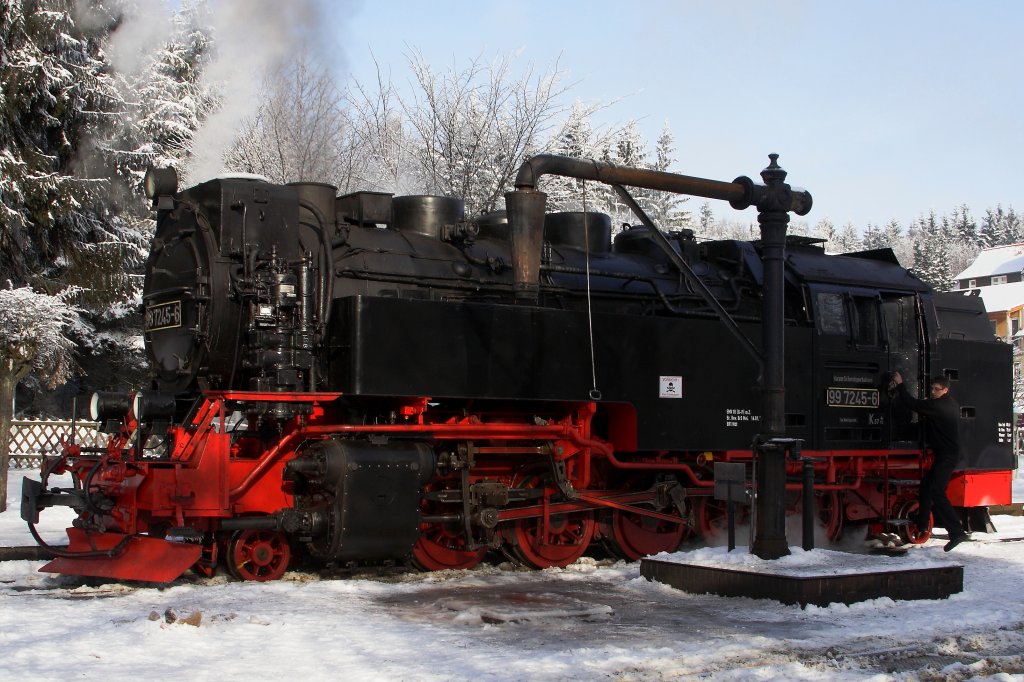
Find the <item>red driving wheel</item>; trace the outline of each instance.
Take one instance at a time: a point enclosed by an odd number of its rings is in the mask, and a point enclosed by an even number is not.
[[[419,569],[431,571],[450,569],[470,569],[479,564],[486,554],[487,548],[472,550],[466,549],[465,535],[457,523],[426,524],[412,551],[412,561]]]
[[[899,534],[904,542],[912,544],[922,544],[928,541],[931,536],[931,530],[933,522],[933,516],[929,516],[927,527],[923,529],[918,527],[914,522],[909,520],[912,516],[916,516],[919,508],[919,502],[913,499],[904,502],[897,507],[896,518],[908,520],[909,524],[899,527]]]
[[[227,559],[228,570],[239,580],[266,581],[279,579],[286,572],[291,556],[291,550],[287,538],[283,533],[266,530],[246,530],[236,532],[231,539]]]
[[[635,561],[643,557],[665,552],[675,552],[687,535],[688,527],[684,519],[677,523],[638,514],[630,513],[619,510],[613,510],[608,521],[602,524],[602,533],[610,542],[610,547],[614,554],[630,561]]]
[[[516,557],[525,563],[536,568],[564,567],[572,563],[582,556],[588,547],[596,526],[592,511],[550,515],[547,525],[542,517],[517,520],[508,531]]]
[[[503,536],[510,546],[511,553],[518,561],[535,568],[564,567],[574,562],[585,553],[595,532],[596,525],[592,511],[575,512],[545,515],[517,520],[503,530]],[[523,471],[517,477],[521,482],[517,487],[536,488],[545,486],[545,478],[542,472],[536,469]]]

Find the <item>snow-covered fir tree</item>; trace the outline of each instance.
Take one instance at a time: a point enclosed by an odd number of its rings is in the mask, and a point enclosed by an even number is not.
[[[1004,210],[1001,204],[995,207],[987,209],[981,226],[978,230],[978,237],[983,249],[1012,244],[1024,241],[1024,224],[1021,219],[1015,212],[1012,206]]]
[[[94,261],[95,245],[121,241],[110,227],[104,200],[107,184],[93,173],[95,163],[82,152],[89,140],[124,113],[124,105],[100,57],[100,43],[108,27],[100,21],[91,21],[89,30],[79,27],[74,20],[75,0],[9,1],[0,3],[0,77],[4,84],[0,115],[0,270],[18,284],[43,279],[58,279],[85,259]],[[90,7],[101,17],[103,7]]]
[[[653,190],[649,190],[647,196],[649,206],[650,216],[658,226],[668,230],[692,227],[690,213],[681,207],[690,199],[677,193]],[[655,146],[654,160],[650,168],[657,171],[670,172],[676,160],[674,157],[675,147],[674,137],[666,120],[663,126]]]
[[[133,101],[135,142],[133,152],[140,157],[127,169],[132,187],[138,187],[147,167],[174,167],[184,172],[190,157],[193,136],[208,116],[218,105],[217,95],[202,79],[203,68],[209,59],[212,48],[212,37],[203,25],[206,19],[203,7],[185,2],[172,18],[172,31],[149,55],[144,69],[136,75],[126,79],[127,86],[138,95]]]
[[[861,249],[861,241],[855,226],[852,222],[847,222],[839,233],[835,237],[830,245],[837,253],[849,253],[857,251]]]
[[[581,211],[586,203],[587,210],[599,210],[608,202],[609,188],[602,183],[592,182],[555,175],[546,175],[541,178],[540,189],[548,194],[547,211]],[[558,134],[548,148],[552,154],[581,159],[592,159],[598,157],[598,149],[594,142],[594,135],[590,120],[591,108],[576,100]]]
[[[710,234],[713,229],[715,221],[713,211],[709,201],[704,201],[701,205],[698,212],[698,224],[699,236],[703,237]]]
[[[954,209],[951,219],[951,230],[954,237],[959,241],[966,244],[976,244],[978,241],[978,230],[976,222],[970,213],[970,209],[965,205],[960,205]]]
[[[817,238],[825,240],[824,247],[827,252],[832,253],[838,252],[834,245],[838,235],[835,227],[830,218],[826,216],[819,220],[816,224],[813,230],[813,236]]]
[[[927,216],[921,216],[916,220],[913,230],[915,237],[914,241],[912,270],[924,281],[940,291],[948,291],[951,287],[953,273],[950,264],[950,240],[935,212],[931,211]]]
[[[604,161],[620,166],[640,168],[646,167],[649,154],[646,144],[635,120],[631,120],[617,133],[603,152]],[[629,208],[616,193],[611,192],[603,210],[611,216],[614,232],[623,225],[635,222],[635,218]],[[650,191],[642,188],[626,188],[643,211],[650,213],[651,205],[649,199]]]

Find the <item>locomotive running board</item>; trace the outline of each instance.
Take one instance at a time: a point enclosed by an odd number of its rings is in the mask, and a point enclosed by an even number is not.
[[[117,533],[87,533],[79,528],[67,528],[67,533],[70,541],[66,551],[70,553],[94,553],[116,550],[112,556],[60,556],[40,568],[41,572],[153,582],[166,582],[176,579],[200,559],[202,549],[201,545],[177,543],[146,536],[129,536]]]

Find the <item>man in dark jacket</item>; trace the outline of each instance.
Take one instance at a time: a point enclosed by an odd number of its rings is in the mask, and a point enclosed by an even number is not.
[[[926,529],[933,507],[937,524],[947,529],[950,538],[943,549],[948,552],[968,538],[964,530],[959,517],[949,500],[946,491],[951,476],[959,458],[959,437],[960,407],[950,394],[949,380],[943,375],[930,380],[930,399],[916,399],[908,394],[901,375],[897,370],[892,378],[897,390],[897,398],[901,400],[911,409],[926,417],[926,443],[933,451],[934,461],[920,483],[919,494],[919,507],[916,517],[910,519],[922,530]]]

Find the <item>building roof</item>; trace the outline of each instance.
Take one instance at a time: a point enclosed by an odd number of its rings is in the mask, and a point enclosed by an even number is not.
[[[982,250],[971,264],[963,271],[953,278],[959,280],[1024,271],[1024,243],[1010,245],[990,248]]]
[[[1024,281],[976,288],[965,291],[965,295],[978,295],[983,299],[987,313],[1003,312],[1024,306]]]

